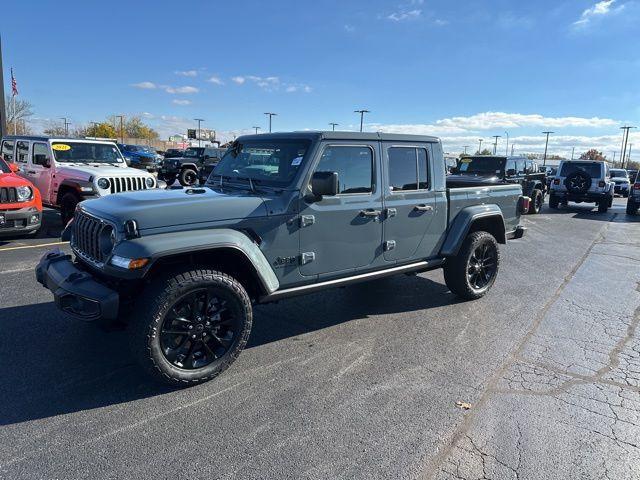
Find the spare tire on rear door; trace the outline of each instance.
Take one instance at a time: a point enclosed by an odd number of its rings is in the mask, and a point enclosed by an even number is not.
[[[570,193],[586,193],[590,188],[592,183],[592,179],[590,175],[583,170],[577,170],[566,177],[565,182],[564,182],[567,189]]]

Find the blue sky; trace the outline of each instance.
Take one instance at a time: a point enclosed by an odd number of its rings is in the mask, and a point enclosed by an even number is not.
[[[610,154],[620,146],[619,126],[625,122],[640,125],[640,0],[510,1],[506,0],[446,1],[442,0],[370,1],[185,1],[177,3],[164,1],[60,2],[32,1],[5,4],[1,30],[4,52],[5,82],[9,84],[9,68],[14,67],[21,96],[34,104],[36,130],[64,115],[77,125],[115,114],[142,115],[166,137],[194,125],[193,118],[205,118],[205,126],[229,135],[249,132],[254,124],[266,129],[265,111],[277,112],[273,130],[325,129],[332,120],[346,130],[358,128],[357,108],[367,108],[366,129],[441,135],[447,151],[460,151],[462,145],[478,146],[477,139],[508,133],[519,151],[536,152],[543,148],[541,130],[555,130],[550,146],[554,154],[596,146]],[[634,134],[640,150],[640,134]]]

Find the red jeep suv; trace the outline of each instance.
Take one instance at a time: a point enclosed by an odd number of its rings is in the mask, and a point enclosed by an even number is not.
[[[9,164],[0,157],[0,236],[9,235],[36,234],[42,223],[42,203],[40,193],[32,183],[16,174],[19,169],[15,164]]]

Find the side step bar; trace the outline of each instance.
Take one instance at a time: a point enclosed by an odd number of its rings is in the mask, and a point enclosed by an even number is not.
[[[360,274],[353,276],[325,281],[276,291],[270,294],[260,297],[259,303],[266,303],[275,301],[286,298],[309,293],[334,287],[340,287],[362,282],[399,274],[426,271],[438,268],[444,264],[445,259],[434,259],[436,260],[423,261],[382,270]]]

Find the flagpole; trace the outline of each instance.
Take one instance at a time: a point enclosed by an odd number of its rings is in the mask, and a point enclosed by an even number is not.
[[[16,109],[15,94],[12,95],[13,109],[13,113],[14,131],[14,135],[17,135],[17,126]]]
[[[1,37],[0,40],[0,101],[0,137],[4,136],[7,132],[6,112],[5,105],[5,88],[3,74],[2,49]]]

